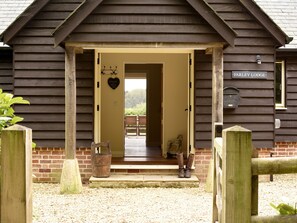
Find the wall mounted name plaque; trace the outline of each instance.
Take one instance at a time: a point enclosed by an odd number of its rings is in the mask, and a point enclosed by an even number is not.
[[[232,79],[267,79],[267,72],[259,71],[232,71]]]

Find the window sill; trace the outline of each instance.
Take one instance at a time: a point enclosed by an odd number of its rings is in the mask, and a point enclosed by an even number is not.
[[[288,109],[285,107],[275,107],[275,111],[276,110],[284,111]]]

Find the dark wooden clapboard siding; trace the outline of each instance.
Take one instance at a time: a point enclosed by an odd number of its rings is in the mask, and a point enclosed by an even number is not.
[[[52,34],[54,30],[81,2],[81,0],[51,0],[49,4],[44,7],[18,34],[10,43],[13,44],[14,52],[15,73],[14,94],[22,96],[30,101],[31,106],[23,106],[19,105],[15,107],[18,114],[25,118],[23,124],[33,129],[33,138],[38,146],[47,147],[63,147],[65,138],[64,134],[65,128],[65,100],[64,75],[65,59],[64,49],[60,47],[54,48]],[[77,146],[90,146],[93,136],[93,73],[94,61],[93,51],[85,51],[84,54],[77,55]]]
[[[239,109],[233,110],[224,109],[224,127],[228,127],[234,125],[240,125],[253,131],[253,142],[256,147],[274,147],[274,88],[274,59],[275,55],[274,47],[276,43],[262,27],[246,11],[237,1],[228,0],[226,4],[229,7],[220,8],[219,4],[210,3],[213,8],[215,8],[219,15],[224,18],[227,23],[237,32],[238,36],[235,42],[237,49],[229,48],[224,51],[224,86],[230,86],[237,87],[240,91],[241,100]],[[231,72],[235,70],[268,71],[268,76],[267,80],[231,80]],[[262,64],[258,65],[255,60],[257,54],[261,54]],[[229,16],[232,11],[232,6],[235,6],[236,16]]]
[[[51,0],[10,42],[14,47],[15,79],[15,94],[23,96],[31,102],[31,106],[16,106],[16,110],[20,115],[25,117],[25,124],[33,128],[33,137],[39,146],[64,146],[65,103],[64,92],[64,50],[60,47],[54,48],[52,34],[56,27],[84,0]],[[231,85],[240,89],[241,95],[240,105],[237,110],[224,110],[224,123],[226,127],[237,124],[252,130],[255,147],[273,147],[274,138],[274,81],[273,74],[274,70],[275,44],[274,40],[269,34],[237,0],[206,0],[219,16],[225,20],[227,24],[235,30],[238,35],[235,41],[235,48],[229,47],[224,50],[224,82],[226,87]],[[141,43],[152,42],[190,42],[192,43],[225,42],[206,21],[184,0],[104,0],[71,34],[66,41],[85,42],[137,42]],[[209,148],[211,140],[211,87],[212,73],[211,56],[202,51],[195,51],[195,148]],[[93,50],[77,56],[77,140],[78,146],[89,146],[92,140],[93,114]],[[295,120],[297,95],[292,91],[297,84],[297,79],[292,67],[297,65],[292,61],[288,63],[293,71],[289,72],[288,89],[293,89],[288,92],[287,99],[288,111],[278,111],[276,116],[281,118],[286,127],[277,131],[277,140],[293,138],[293,128],[297,124],[288,120]],[[232,70],[245,70],[268,71],[268,80],[231,80],[231,74]],[[257,54],[262,56],[262,65],[256,64],[255,59]]]
[[[82,22],[71,34],[66,41],[83,42],[165,42],[180,42],[197,42],[201,43],[216,42],[225,42],[206,21],[184,0],[173,0],[119,1],[113,1],[105,0]]]
[[[240,108],[233,110],[224,109],[224,129],[233,125],[240,125],[253,131],[253,142],[256,147],[273,147],[274,145],[274,81],[274,60],[275,54],[274,47],[275,43],[271,36],[265,30],[236,0],[206,0],[210,5],[219,15],[222,18],[233,28],[238,35],[235,41],[236,48],[229,47],[224,50],[224,87],[231,86],[239,88],[241,97],[239,107]],[[211,83],[211,55],[205,55],[203,51],[198,51],[195,55],[195,111],[196,111],[195,120],[196,139],[195,148],[210,148],[211,144]],[[268,76],[267,80],[239,80],[231,79],[231,72],[235,70],[264,71],[268,71]],[[257,54],[261,54],[262,64],[258,65],[255,61]]]
[[[212,65],[212,55],[206,55],[204,51],[195,51],[195,61],[194,65],[195,79],[194,87],[195,85],[195,148],[211,148],[211,117],[212,109],[211,107],[212,103],[212,99],[211,97],[212,91],[211,87],[212,83],[212,71],[211,73]]]
[[[297,130],[297,97],[296,93],[297,85],[297,58],[296,53],[284,52],[277,52],[277,60],[285,60],[286,76],[286,106],[287,110],[276,110],[276,118],[281,120],[281,128],[276,130],[276,141],[279,142],[291,142],[291,141],[295,142],[297,133],[296,128]]]
[[[13,55],[12,49],[7,47],[3,47],[1,48],[0,49],[0,89],[1,89],[6,92],[11,93],[12,93],[13,89]]]

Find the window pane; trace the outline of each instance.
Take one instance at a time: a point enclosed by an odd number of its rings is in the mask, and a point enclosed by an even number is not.
[[[275,103],[277,104],[281,104],[282,102],[282,63],[276,63],[275,66],[276,75],[275,80]]]

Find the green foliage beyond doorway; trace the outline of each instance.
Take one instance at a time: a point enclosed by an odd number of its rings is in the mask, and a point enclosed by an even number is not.
[[[146,90],[144,89],[134,89],[136,90],[126,91],[125,94],[125,115],[146,115]]]

